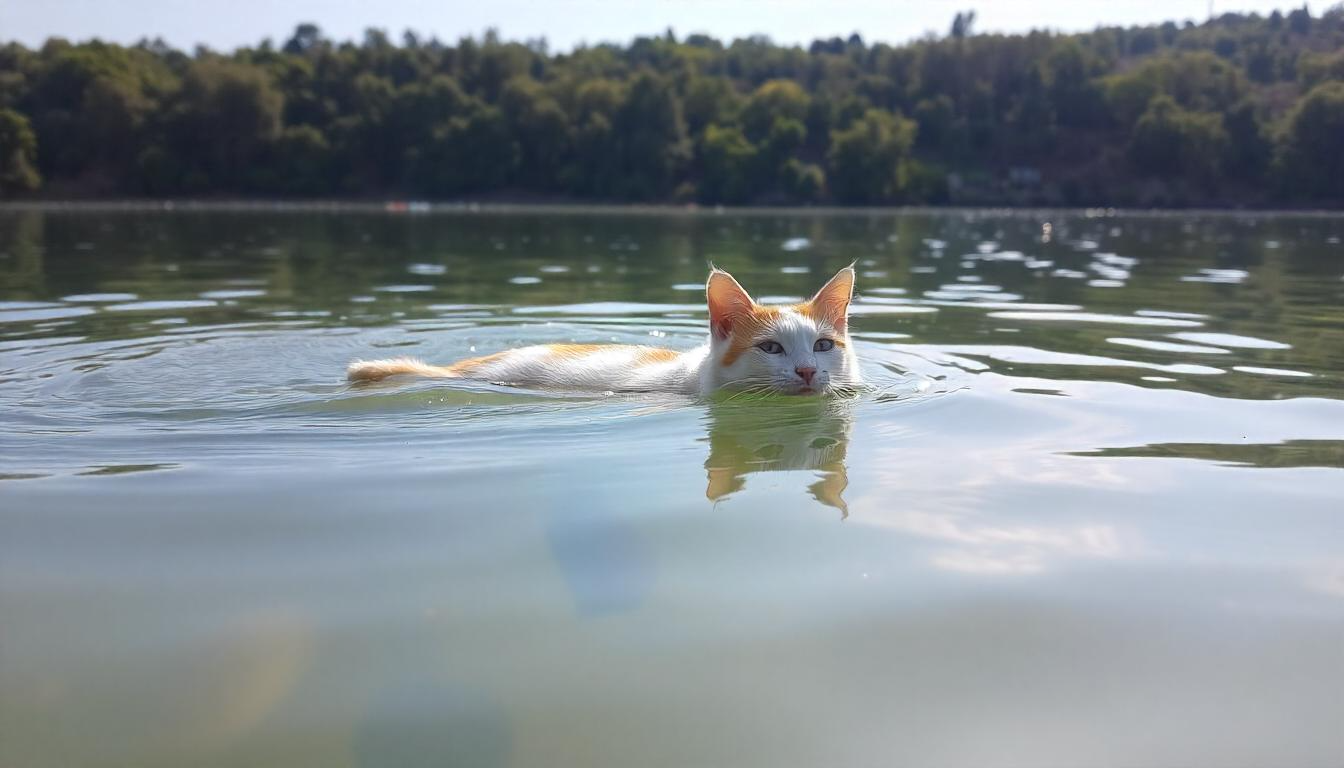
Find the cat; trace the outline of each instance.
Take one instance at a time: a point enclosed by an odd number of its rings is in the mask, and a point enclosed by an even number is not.
[[[410,358],[352,362],[346,374],[351,382],[370,382],[401,374],[429,377],[478,379],[502,384],[598,391],[659,392],[706,395],[722,389],[800,395],[818,395],[848,392],[862,385],[860,372],[848,329],[848,312],[855,284],[853,265],[840,270],[808,301],[792,306],[759,305],[728,272],[712,267],[706,286],[710,330],[708,342],[688,352],[640,345],[555,344],[521,347],[438,367]]]

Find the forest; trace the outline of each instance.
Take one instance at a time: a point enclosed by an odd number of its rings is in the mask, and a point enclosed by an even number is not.
[[[571,201],[728,205],[981,205],[1329,207],[1344,206],[1344,3],[1314,15],[1307,6],[1272,15],[1226,14],[1204,21],[1064,33],[980,34],[972,11],[957,14],[947,32],[899,45],[866,42],[860,34],[786,47],[762,37],[721,41],[707,36],[666,34],[554,53],[543,40],[508,41],[491,32],[449,43],[407,31],[397,40],[373,28],[359,41],[329,40],[315,24],[301,24],[286,38],[228,52],[176,49],[154,39],[131,46],[53,38],[35,50],[13,42],[0,46],[0,199],[160,198],[405,199],[554,202]]]

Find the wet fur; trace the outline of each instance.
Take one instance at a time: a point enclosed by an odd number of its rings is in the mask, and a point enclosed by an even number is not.
[[[705,289],[711,319],[708,343],[688,351],[633,345],[550,344],[525,347],[438,366],[407,358],[352,362],[346,374],[351,382],[372,382],[399,375],[474,379],[516,385],[604,391],[650,391],[705,395],[720,389],[801,394],[827,393],[851,389],[862,383],[848,333],[848,310],[855,279],[853,267],[842,269],[806,303],[788,306],[760,306],[726,271],[712,269]],[[771,354],[757,346],[770,340],[781,344],[784,352]],[[824,352],[813,349],[819,339],[831,339],[835,348]]]

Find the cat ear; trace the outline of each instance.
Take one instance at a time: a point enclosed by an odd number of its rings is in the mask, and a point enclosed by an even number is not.
[[[847,328],[847,315],[853,292],[856,277],[853,267],[849,266],[838,271],[807,303],[810,314],[816,318],[827,320],[839,333],[845,333]]]
[[[716,337],[723,339],[730,335],[735,321],[750,314],[755,304],[753,299],[730,274],[714,267],[709,276],[706,289],[711,328]]]

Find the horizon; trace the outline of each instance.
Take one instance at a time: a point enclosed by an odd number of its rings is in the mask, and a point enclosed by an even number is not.
[[[276,11],[268,0],[238,0],[225,8],[186,8],[169,0],[138,0],[139,13],[126,13],[125,3],[114,9],[88,0],[53,0],[0,13],[0,28],[6,29],[6,39],[36,49],[51,37],[80,42],[96,39],[125,46],[159,38],[176,49],[189,50],[201,44],[216,51],[256,46],[268,39],[280,45],[300,23],[315,23],[329,39],[359,41],[367,29],[379,29],[398,41],[405,31],[451,44],[464,37],[479,37],[493,28],[503,40],[526,42],[544,40],[552,53],[608,43],[627,44],[636,38],[662,35],[670,28],[679,40],[698,33],[726,41],[760,35],[779,45],[806,45],[815,40],[860,35],[866,43],[906,44],[931,34],[945,34],[957,12],[976,11],[975,33],[1021,34],[1036,30],[1064,33],[1086,32],[1101,27],[1196,22],[1227,13],[1284,13],[1301,5],[1263,0],[1212,3],[1207,0],[1123,0],[1106,5],[1105,11],[1060,0],[1033,0],[981,9],[966,0],[930,0],[904,8],[898,3],[855,0],[827,5],[824,23],[809,18],[819,7],[799,0],[733,0],[729,2],[638,0],[617,5],[603,0],[578,0],[548,4],[530,0],[504,0],[489,6],[441,7],[424,0],[388,0],[367,15],[352,2],[325,3],[314,0],[297,0]],[[1314,15],[1331,5],[1318,3]]]

